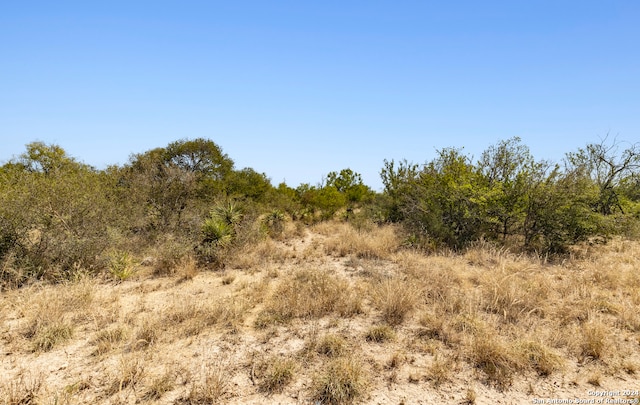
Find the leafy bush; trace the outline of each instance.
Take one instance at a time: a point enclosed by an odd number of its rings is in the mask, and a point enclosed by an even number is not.
[[[401,221],[415,238],[455,249],[460,249],[481,238],[490,239],[509,245],[518,244],[524,249],[555,253],[564,252],[569,245],[595,237],[606,238],[612,234],[624,232],[630,233],[633,228],[624,218],[630,218],[623,211],[623,205],[634,206],[626,203],[625,195],[635,195],[630,187],[640,166],[639,145],[633,145],[616,157],[617,146],[590,145],[576,153],[568,154],[566,168],[543,161],[536,162],[518,138],[513,138],[489,147],[475,166],[461,150],[448,148],[440,151],[435,159],[421,167],[406,162],[386,162],[381,174],[387,198],[385,203],[387,220]],[[625,172],[628,180],[624,181],[620,174]]]

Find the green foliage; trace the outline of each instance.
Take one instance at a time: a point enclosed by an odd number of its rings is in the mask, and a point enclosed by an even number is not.
[[[272,186],[269,180],[264,173],[259,173],[250,168],[246,168],[239,171],[234,171],[230,173],[228,178],[226,181],[226,192],[228,196],[256,201],[263,201],[268,195],[272,188]]]
[[[198,253],[201,261],[207,264],[212,264],[216,266],[221,265],[222,256],[227,248],[232,244],[237,236],[237,229],[243,217],[242,209],[236,202],[228,201],[227,202],[218,204],[211,210],[209,215],[205,220],[201,229],[203,237],[201,243],[198,247]]]
[[[69,277],[80,268],[95,270],[102,266],[100,257],[107,245],[107,224],[113,223],[118,208],[110,199],[109,183],[103,174],[86,165],[77,162],[56,145],[49,146],[39,143],[27,144],[27,151],[16,160],[5,165],[0,172],[0,258],[10,254],[14,266],[20,267],[20,280],[10,280],[15,284],[20,284],[30,278],[56,279]]]
[[[284,230],[285,219],[285,215],[279,210],[275,209],[268,214],[264,219],[264,223],[267,229],[270,236],[275,237],[281,235]]]
[[[184,228],[186,217],[200,206],[202,202],[220,196],[225,190],[225,183],[232,173],[233,161],[212,141],[200,138],[193,140],[182,140],[171,143],[165,148],[157,148],[141,154],[133,155],[129,164],[121,171],[119,183],[121,193],[126,195],[126,199],[132,203],[129,207],[136,212],[135,218],[145,219],[137,226],[147,230],[162,232],[177,232]]]
[[[405,162],[396,167],[394,161],[386,162],[381,174],[385,186],[387,220],[403,222],[411,234],[430,243],[459,249],[482,237],[513,245],[520,244],[524,249],[555,253],[565,251],[569,245],[595,237],[606,238],[615,233],[629,232],[633,228],[624,213],[624,206],[632,213],[634,206],[627,196],[634,196],[634,181],[637,168],[637,146],[625,150],[619,158],[615,152],[617,148],[590,145],[584,150],[569,155],[566,170],[546,162],[536,162],[519,138],[513,138],[489,147],[476,165],[471,164],[470,159],[455,149],[442,149],[434,160],[421,167]],[[620,173],[628,173],[627,177],[620,178]]]
[[[334,187],[339,193],[343,194],[347,202],[351,204],[362,202],[366,200],[371,194],[371,189],[362,183],[361,175],[348,168],[340,171],[339,173],[335,172],[330,172],[327,176],[325,187]]]
[[[332,172],[328,174],[324,185],[312,186],[308,184],[301,184],[296,190],[300,202],[307,213],[311,213],[320,212],[320,219],[325,220],[333,218],[336,213],[342,209],[353,210],[356,206],[369,200],[373,194],[369,188],[362,183],[360,174],[354,172],[350,169],[344,169],[339,172]]]
[[[425,165],[422,169],[406,188],[400,209],[403,218],[412,233],[433,239],[454,248],[460,248],[479,237],[482,230],[483,219],[482,214],[485,208],[486,200],[480,176],[469,161],[469,158],[456,149],[446,149],[439,151],[439,156],[433,161]]]
[[[414,183],[418,176],[419,168],[417,164],[410,163],[404,159],[396,165],[395,161],[390,161],[384,160],[384,166],[380,173],[384,187],[384,195],[389,197],[382,206],[389,221],[396,222],[400,221],[404,219],[403,206],[407,203],[406,198],[412,189]]]
[[[114,250],[108,256],[108,265],[109,271],[114,278],[119,281],[124,281],[128,279],[135,274],[136,268],[132,255],[128,252],[124,251],[120,251]]]

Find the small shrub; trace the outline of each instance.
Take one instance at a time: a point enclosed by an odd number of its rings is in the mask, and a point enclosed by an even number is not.
[[[190,248],[187,242],[176,239],[170,235],[168,235],[167,240],[158,247],[158,258],[154,270],[154,274],[158,276],[166,276],[174,274],[179,267],[181,262],[192,252],[192,248]]]
[[[118,281],[124,281],[131,277],[136,271],[136,267],[134,263],[134,260],[130,253],[123,251],[114,251],[109,254],[108,261],[108,266],[110,274]]]
[[[179,276],[179,281],[185,281],[192,280],[198,273],[197,262],[192,255],[188,255],[181,258],[178,263],[177,268],[177,272]]]
[[[281,211],[276,209],[272,211],[264,218],[263,222],[267,229],[269,236],[274,237],[280,237],[283,233],[285,225],[285,215]]]

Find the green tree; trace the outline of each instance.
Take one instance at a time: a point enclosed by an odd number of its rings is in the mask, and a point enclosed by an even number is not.
[[[493,236],[500,235],[503,241],[509,236],[520,232],[526,213],[526,199],[527,193],[532,184],[532,172],[536,170],[534,160],[530,153],[529,148],[522,144],[520,139],[515,137],[488,148],[482,155],[477,167],[484,178],[484,185],[487,189],[486,200],[487,211],[485,220],[489,227],[489,234]]]
[[[339,192],[343,194],[349,204],[353,205],[364,201],[371,196],[371,190],[363,182],[360,174],[355,172],[349,168],[341,170],[340,172],[331,172],[326,176],[325,187],[333,187]]]
[[[34,143],[27,145],[26,152],[0,169],[0,254],[5,258],[12,256],[14,272],[8,276],[17,285],[29,278],[50,278],[65,277],[79,267],[97,271],[101,266],[100,256],[109,243],[107,236],[108,224],[115,222],[116,211],[110,199],[110,185],[105,175],[86,165],[79,163],[58,146]]]
[[[246,199],[250,199],[257,202],[263,202],[273,188],[266,174],[257,172],[251,168],[245,168],[241,170],[230,172],[225,182],[226,186],[226,192],[228,196]]]
[[[628,144],[627,149],[622,149],[623,142],[619,142],[616,138],[610,142],[606,136],[600,143],[589,144],[584,148],[580,148],[576,152],[568,153],[566,160],[568,166],[567,170],[581,176],[590,178],[597,186],[599,190],[598,197],[592,202],[594,210],[604,215],[610,215],[618,211],[624,213],[619,196],[619,187],[623,179],[640,173],[640,143]]]

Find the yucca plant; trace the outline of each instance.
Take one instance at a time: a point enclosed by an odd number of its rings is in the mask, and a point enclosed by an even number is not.
[[[285,215],[280,210],[276,209],[271,212],[264,218],[263,222],[266,227],[270,236],[275,236],[281,235],[284,230]]]
[[[112,251],[109,255],[109,259],[108,264],[110,273],[115,279],[119,281],[123,281],[131,277],[135,273],[136,269],[135,263],[133,258],[129,252],[123,251]]]
[[[203,242],[206,244],[225,245],[229,243],[235,235],[235,226],[239,224],[242,219],[242,209],[238,204],[232,201],[215,206],[211,211],[208,218],[206,218],[202,228],[204,238]]]
[[[232,226],[214,217],[207,218],[202,226],[202,231],[204,235],[204,240],[202,241],[206,244],[225,245],[231,241],[233,234],[233,230]]]
[[[228,225],[233,226],[237,225],[242,219],[242,209],[240,205],[234,201],[227,201],[226,203],[220,204],[213,208],[210,214],[211,218],[216,218],[220,220]]]
[[[228,202],[216,205],[210,212],[209,216],[205,220],[201,228],[203,236],[202,243],[196,248],[200,260],[205,263],[219,265],[221,264],[221,255],[225,248],[229,247],[235,238],[236,234],[236,227],[241,221],[243,216],[241,207],[235,201],[228,201]]]

